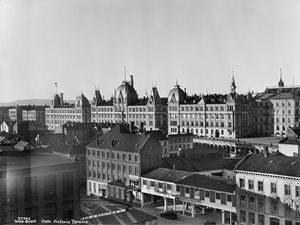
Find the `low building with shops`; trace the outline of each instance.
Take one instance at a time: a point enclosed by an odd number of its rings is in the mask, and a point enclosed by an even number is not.
[[[211,208],[215,211],[216,210],[222,211],[222,224],[235,224],[236,220],[236,202],[235,193],[236,189],[235,180],[230,179],[226,179],[214,176],[209,176],[203,175],[195,174],[185,178],[181,180],[176,183],[176,194],[175,198],[182,204],[182,214],[191,216],[195,219],[195,214],[198,213],[197,208],[201,208],[200,213],[204,212],[205,207]]]
[[[168,208],[168,201],[172,201],[172,208],[175,212],[176,208],[175,196],[176,194],[176,182],[184,178],[192,175],[192,172],[182,171],[170,169],[162,168],[158,168],[146,174],[141,177],[141,187],[142,197],[141,206],[148,203],[154,203],[157,201],[164,201],[164,210],[166,211]]]

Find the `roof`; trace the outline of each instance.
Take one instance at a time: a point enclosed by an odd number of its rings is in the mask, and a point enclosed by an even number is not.
[[[162,168],[158,168],[156,169],[143,175],[142,178],[146,178],[163,181],[168,182],[172,182],[174,183],[180,180],[192,175],[192,173],[190,172],[177,170]]]
[[[29,146],[29,143],[24,141],[20,141],[15,145],[15,149],[20,150],[24,150],[24,149],[28,144]]]
[[[258,93],[255,97],[256,100],[260,100],[260,101],[264,100],[268,100],[273,96],[277,94],[273,93]]]
[[[185,157],[178,156],[166,157],[162,159],[161,163],[161,167],[168,168],[172,168],[174,167],[179,170],[190,171],[199,171],[197,172],[216,170],[223,170],[221,169],[233,170],[237,163],[242,159],[234,158],[223,158],[222,153],[217,152],[210,150],[209,151],[197,149],[189,149],[184,151]]]
[[[290,132],[291,130],[296,136],[297,134],[298,139],[300,136],[300,127],[289,127]]]
[[[190,161],[182,157],[174,156],[169,156],[171,157],[166,157],[162,158],[161,162],[160,163],[160,167],[172,169],[175,167],[176,170],[188,171],[192,172],[196,172],[197,170],[190,162]]]
[[[271,99],[293,99],[298,98],[296,99],[300,98],[300,96],[296,94],[289,92],[285,93],[279,93],[272,97]]]
[[[80,155],[84,155],[86,154],[86,150],[84,145],[78,144],[79,145],[69,144],[71,145],[65,144],[61,144],[55,143],[57,144],[53,144],[47,147],[47,151],[48,150],[52,152],[56,152],[69,155],[72,156]]]
[[[279,140],[279,144],[285,144],[296,145],[300,145],[300,139],[292,138],[286,138],[288,137],[285,138],[280,141]]]
[[[74,163],[74,161],[58,155],[52,153],[48,151],[42,150],[32,150],[34,151],[26,152],[18,152],[16,151],[4,152],[0,154],[0,172],[3,171],[10,171],[21,170],[31,168],[35,168],[42,167],[59,165],[69,163]]]
[[[279,152],[277,152],[273,154],[269,154],[266,158],[263,153],[247,155],[241,162],[237,167],[236,170],[243,171],[256,172],[263,173],[280,175],[296,177],[300,177],[300,162],[299,158],[286,156]]]
[[[8,138],[1,136],[0,137],[0,142],[1,142],[6,139]]]
[[[162,140],[167,140],[167,138],[166,134],[162,133],[164,132],[160,130],[156,130],[152,131],[145,131],[145,135],[149,135],[153,137],[157,140],[161,141]]]
[[[132,152],[138,152],[144,145],[148,140],[150,137],[149,135],[135,134],[130,133],[128,129],[122,125],[118,124],[110,130],[87,145],[87,147],[89,147],[101,149],[108,149],[121,151]]]
[[[196,174],[194,174],[177,182],[177,184],[187,185],[188,186],[195,187],[212,190],[227,192],[231,193],[235,192],[236,187],[235,180],[233,179],[226,179],[221,177],[211,176],[202,175]]]

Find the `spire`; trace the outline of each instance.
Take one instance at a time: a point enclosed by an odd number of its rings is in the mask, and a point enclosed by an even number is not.
[[[58,83],[56,81],[55,83],[56,95],[58,92]]]
[[[280,79],[278,83],[278,87],[284,87],[284,82],[282,80],[282,69],[280,69]]]
[[[236,86],[234,76],[234,71],[232,71],[232,79],[230,89],[231,87],[231,93],[235,93],[236,91]]]

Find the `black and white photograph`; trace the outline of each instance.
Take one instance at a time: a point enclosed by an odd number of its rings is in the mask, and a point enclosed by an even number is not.
[[[300,0],[0,0],[0,225],[42,224],[135,225],[300,225]]]

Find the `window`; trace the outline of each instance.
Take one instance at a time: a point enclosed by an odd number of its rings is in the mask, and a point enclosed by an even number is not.
[[[138,160],[138,156],[136,155],[133,157],[135,158],[135,162],[139,161]]]
[[[249,223],[251,224],[255,224],[255,214],[251,212],[249,212]]]
[[[49,204],[45,205],[44,214],[45,217],[43,218],[51,220],[56,218],[57,214],[57,208],[55,203],[51,203],[53,204]]]
[[[44,196],[45,200],[52,200],[56,198],[56,175],[54,174],[50,174],[46,176],[45,175],[44,186]]]
[[[254,209],[254,197],[249,197],[249,209]]]
[[[227,201],[230,202],[232,201],[232,196],[231,195],[227,195]]]
[[[292,210],[291,205],[286,203],[285,205],[284,203],[285,209],[285,217],[291,217],[292,215]]]
[[[296,204],[296,218],[299,219],[300,219],[300,205]]]
[[[265,225],[265,219],[264,215],[258,214],[258,225]]]
[[[273,214],[277,214],[278,210],[278,204],[277,200],[271,199],[271,203],[270,207],[272,215]]]
[[[209,191],[205,191],[205,197],[208,197],[209,199],[210,194],[209,196]]]
[[[285,195],[286,195],[290,196],[291,194],[291,185],[285,184],[284,187],[284,191]]]
[[[277,191],[277,184],[272,182],[271,183],[271,193],[275,193],[276,195]]]
[[[128,160],[131,161],[132,160],[132,156],[130,155],[128,155]]]
[[[248,188],[249,190],[253,190],[254,188],[254,181],[252,180],[248,180]]]
[[[69,200],[71,201],[67,201],[63,202],[63,219],[68,220],[70,220],[74,218],[74,204],[73,200]]]
[[[190,193],[190,188],[186,187],[185,189],[185,193],[188,194]]]
[[[257,198],[258,206],[258,210],[260,211],[264,211],[265,209],[265,201],[263,197],[259,197]]]
[[[241,210],[240,213],[240,222],[246,222],[246,212]]]
[[[245,180],[242,178],[240,178],[239,181],[240,188],[244,188],[245,186]]]
[[[216,193],[216,199],[220,199],[220,193]]]
[[[262,191],[263,193],[264,189],[263,181],[258,181],[258,191]]]
[[[295,193],[296,197],[300,197],[300,186],[295,186]]]
[[[245,206],[246,202],[245,195],[240,195],[240,204],[241,206]]]
[[[63,196],[70,197],[74,195],[74,189],[73,176],[73,172],[67,172],[63,173]]]

